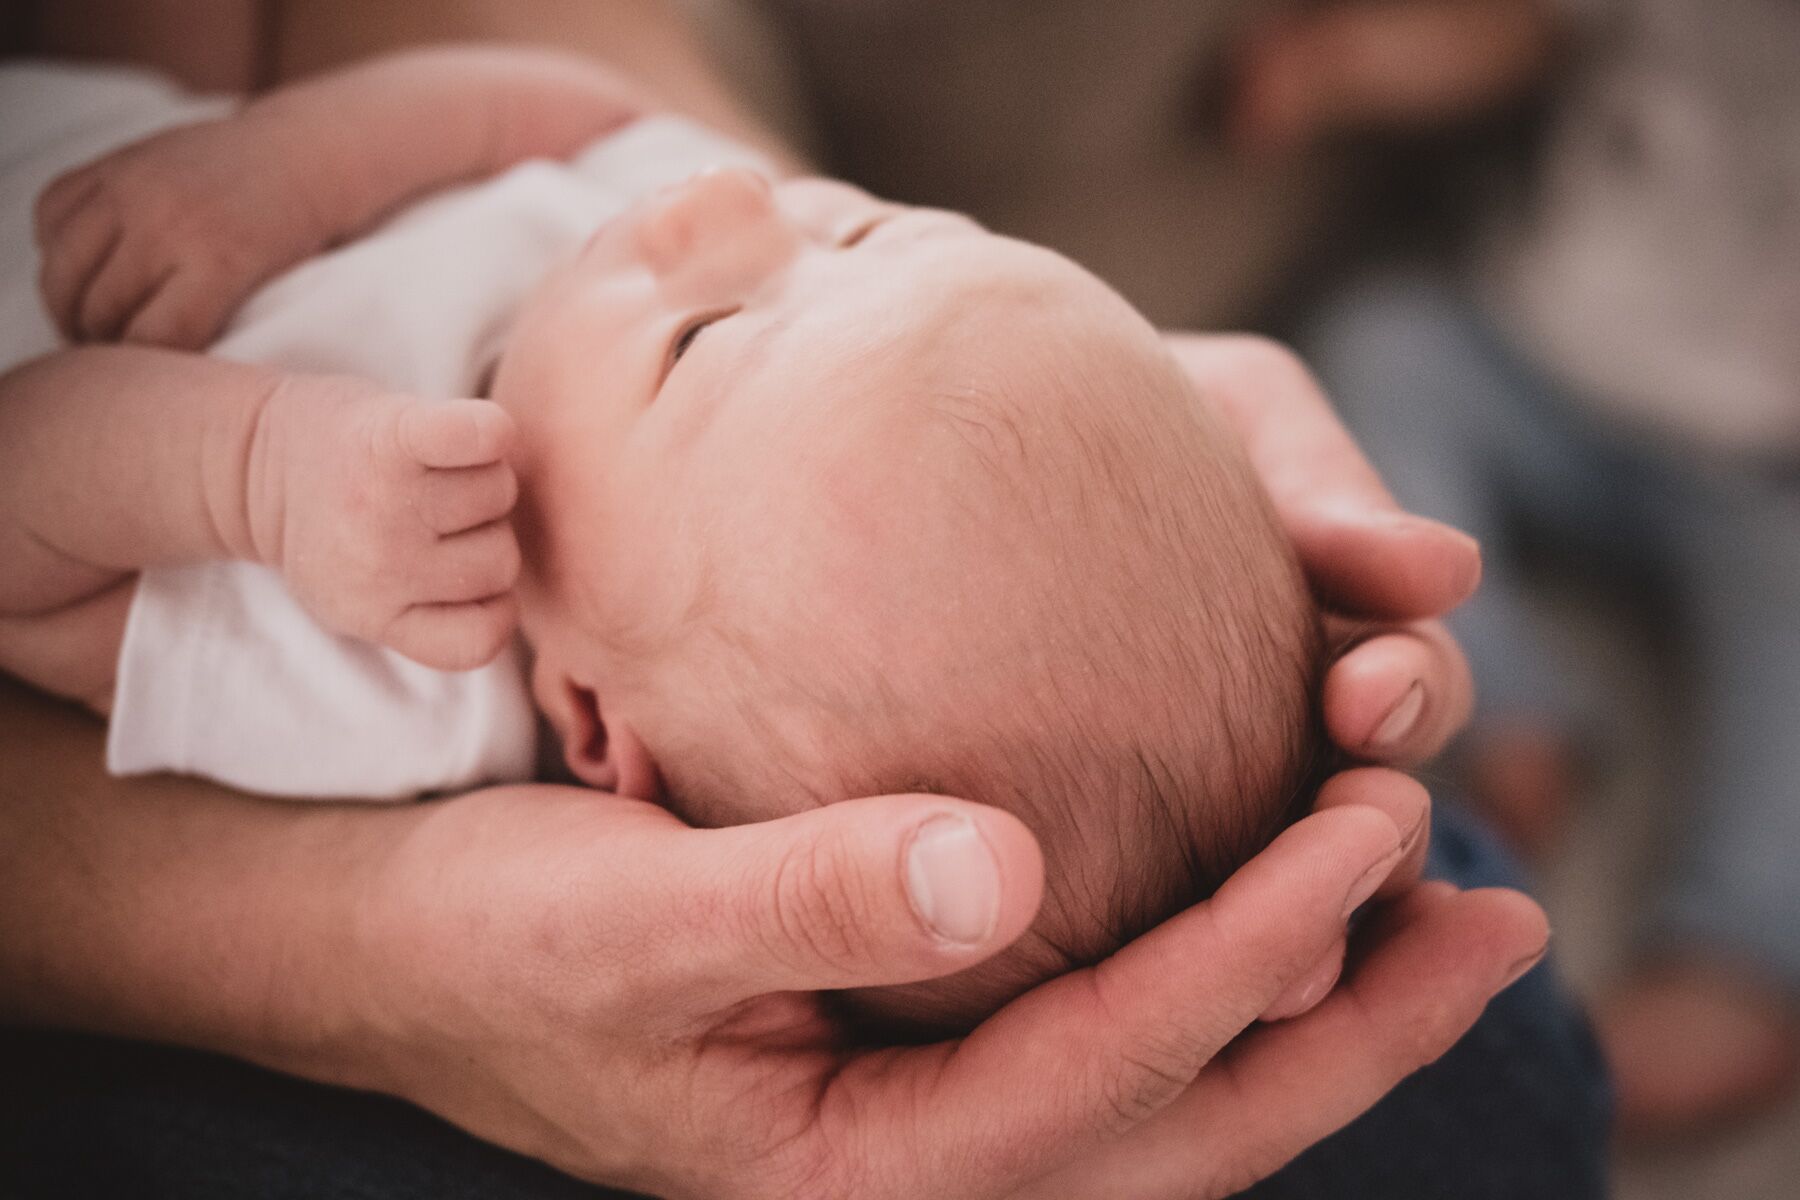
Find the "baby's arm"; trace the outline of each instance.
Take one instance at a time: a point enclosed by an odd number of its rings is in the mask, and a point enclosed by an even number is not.
[[[278,90],[226,118],[169,130],[60,177],[38,200],[37,221],[46,305],[66,336],[75,341],[123,340],[195,349],[207,344],[255,287],[305,258],[366,229],[409,199],[537,157],[564,157],[648,109],[650,101],[624,79],[586,61],[539,51],[442,47],[385,58]]]
[[[513,428],[503,410],[485,401],[426,402],[350,378],[280,374],[255,367],[171,352],[121,347],[79,349],[44,358],[0,377],[0,665],[52,690],[88,698],[95,681],[48,679],[75,659],[61,651],[46,660],[30,634],[102,638],[101,659],[117,653],[119,595],[139,567],[223,559],[244,559],[278,568],[301,603],[333,631],[384,644],[435,667],[475,667],[497,653],[512,630],[518,551],[508,520],[517,486],[505,458]]]

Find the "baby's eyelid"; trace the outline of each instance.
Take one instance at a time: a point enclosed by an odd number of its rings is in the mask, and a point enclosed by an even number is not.
[[[665,379],[675,365],[685,354],[699,334],[709,326],[735,314],[739,309],[734,308],[704,314],[692,319],[680,327],[670,342],[662,374]]]
[[[846,234],[840,238],[837,244],[837,249],[849,249],[857,245],[878,227],[893,218],[893,213],[881,213],[855,226]]]

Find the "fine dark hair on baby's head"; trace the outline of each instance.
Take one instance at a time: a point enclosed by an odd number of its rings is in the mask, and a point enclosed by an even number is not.
[[[645,723],[675,811],[702,824],[738,824],[854,796],[931,790],[1009,809],[1030,827],[1045,851],[1046,898],[1031,931],[998,957],[948,979],[855,994],[863,1012],[930,1031],[967,1026],[1037,981],[1097,959],[1210,892],[1305,807],[1327,763],[1316,700],[1325,655],[1318,613],[1271,505],[1234,434],[1131,311],[1073,321],[1050,300],[1022,299],[996,316],[973,312],[923,345],[873,352],[857,377],[860,404],[834,416],[828,454],[810,437],[805,502],[743,519],[782,527],[781,570],[719,558],[684,630],[682,668],[658,684],[668,695],[708,695],[707,719]]]

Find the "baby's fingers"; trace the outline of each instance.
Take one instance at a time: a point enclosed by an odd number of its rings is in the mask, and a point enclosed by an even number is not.
[[[77,332],[80,339],[89,342],[113,342],[121,340],[124,332],[145,306],[176,278],[182,267],[179,260],[156,254],[142,237],[127,232],[119,241],[89,282],[81,299],[77,319]]]
[[[396,618],[381,641],[394,650],[426,666],[445,671],[473,670],[490,662],[505,648],[517,623],[517,602],[510,592],[470,603],[414,605]]]
[[[497,521],[474,529],[442,538],[435,545],[418,579],[418,594],[431,602],[455,604],[477,601],[510,591],[517,581],[521,560],[517,540],[509,522]]]
[[[187,350],[201,350],[213,342],[235,307],[237,298],[220,292],[211,273],[188,264],[177,264],[154,279],[150,291],[137,302],[117,335],[122,342]]]
[[[517,499],[518,485],[513,469],[502,461],[482,466],[428,471],[420,481],[416,504],[422,520],[435,534],[448,535],[474,529],[502,519],[510,513]]]
[[[475,399],[461,399],[446,402],[417,404],[403,414],[397,428],[402,448],[421,465],[435,470],[475,467],[502,461],[511,449],[516,428],[508,412],[492,402]]]
[[[81,338],[82,316],[86,293],[100,271],[121,244],[123,229],[108,208],[99,204],[87,204],[66,218],[54,236],[41,242],[40,288],[46,308],[60,332],[71,341]]]
[[[40,194],[34,206],[34,232],[39,248],[50,246],[68,220],[91,201],[103,185],[102,176],[90,167],[86,168],[80,168],[66,173],[51,182]]]

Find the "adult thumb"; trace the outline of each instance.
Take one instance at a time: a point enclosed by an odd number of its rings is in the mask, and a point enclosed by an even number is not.
[[[710,831],[690,843],[688,882],[703,903],[689,907],[703,927],[692,930],[690,964],[710,1003],[729,1004],[765,993],[889,985],[933,978],[969,967],[1014,942],[1034,920],[1042,895],[1043,861],[1036,840],[1018,819],[998,809],[934,795],[895,795],[845,801],[773,821]]]

